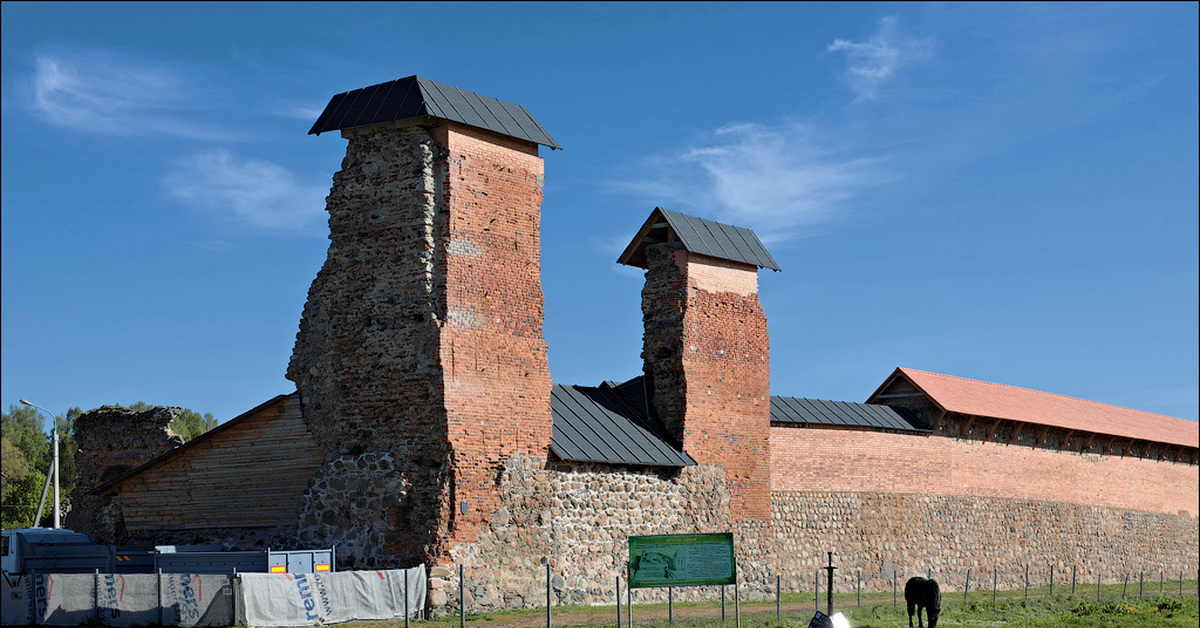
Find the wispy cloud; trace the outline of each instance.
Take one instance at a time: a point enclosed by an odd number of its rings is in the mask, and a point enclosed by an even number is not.
[[[764,240],[781,241],[801,236],[815,226],[833,219],[845,211],[851,199],[866,188],[895,179],[896,175],[889,170],[886,157],[854,155],[850,149],[825,146],[816,129],[808,125],[794,123],[774,127],[757,124],[736,124],[719,129],[703,142],[676,155],[656,159],[649,167],[653,175],[624,185],[625,190],[648,197],[651,202],[689,212],[697,211],[717,220],[755,229]]]
[[[929,39],[916,39],[899,33],[897,17],[882,18],[878,31],[863,43],[838,38],[827,46],[827,52],[841,52],[845,54],[846,66],[843,78],[860,99],[867,100],[875,98],[882,86],[893,78],[900,69],[928,58],[933,52],[933,41]]]
[[[43,55],[36,59],[32,80],[31,97],[33,110],[49,124],[94,133],[118,135],[162,135],[194,139],[231,140],[231,134],[195,119],[202,106],[196,103],[211,102],[211,94],[206,98],[200,98],[191,82],[171,68],[126,60],[110,54]]]
[[[297,232],[314,231],[323,215],[324,199],[329,187],[305,182],[288,169],[269,161],[237,157],[228,150],[209,150],[192,155],[179,161],[174,169],[165,176],[163,182],[168,192],[202,210],[211,212],[231,221],[268,231]]]

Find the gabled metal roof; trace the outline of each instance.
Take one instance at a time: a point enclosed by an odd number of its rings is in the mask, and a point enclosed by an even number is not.
[[[879,405],[789,397],[771,396],[771,422],[810,425],[832,425],[921,432],[933,431],[920,420],[904,410],[883,405]]]
[[[557,456],[566,461],[669,467],[693,466],[697,463],[691,456],[668,443],[661,427],[630,407],[615,394],[611,384],[598,387],[554,385],[552,392],[551,403],[553,423],[551,450]]]
[[[619,263],[643,268],[647,267],[645,247],[651,244],[667,242],[680,242],[688,252],[780,271],[779,267],[753,231],[676,212],[657,207],[619,258]]]
[[[354,127],[426,116],[453,121],[557,149],[561,148],[524,107],[425,79],[415,75],[334,95],[308,133],[314,134]]]

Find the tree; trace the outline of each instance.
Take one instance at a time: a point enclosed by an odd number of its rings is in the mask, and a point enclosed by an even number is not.
[[[30,469],[23,479],[11,487],[9,496],[3,500],[3,507],[0,511],[0,525],[5,529],[29,527],[35,525],[34,520],[46,477],[42,472],[36,469]],[[52,513],[52,495],[48,495],[43,514]]]
[[[19,482],[23,481],[29,472],[29,465],[24,453],[14,446],[7,437],[0,437],[0,499],[7,504],[11,493]]]
[[[192,440],[217,426],[217,421],[211,413],[200,414],[189,409],[184,409],[180,416],[170,423],[171,430],[184,438],[185,442]]]

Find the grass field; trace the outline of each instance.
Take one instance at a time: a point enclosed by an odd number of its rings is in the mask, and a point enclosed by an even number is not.
[[[1021,628],[1196,628],[1200,623],[1196,580],[1183,582],[1184,595],[1178,595],[1179,584],[1164,589],[1167,594],[1160,596],[1158,584],[1146,588],[1140,600],[1138,589],[1105,584],[1097,601],[1096,587],[1078,589],[1075,596],[1060,594],[1062,587],[1057,587],[1052,598],[1047,588],[1024,590],[998,592],[995,602],[991,591],[973,591],[964,599],[961,592],[945,592],[939,627],[964,626],[987,626]],[[676,603],[673,609],[674,622],[669,622],[667,604],[635,604],[633,628],[737,628],[732,601],[726,607],[726,620],[722,623],[720,603]],[[782,622],[777,619],[774,599],[740,603],[740,628],[806,628],[816,609],[826,610],[824,594],[818,602],[812,594],[784,594],[781,604]],[[853,628],[907,628],[908,620],[902,596],[894,607],[891,593],[864,594],[860,603],[854,594],[835,594],[833,610],[845,613]],[[617,624],[615,607],[556,606],[552,610],[552,627],[614,628]],[[467,614],[466,625],[470,628],[536,628],[546,625],[545,607],[541,609]],[[462,620],[457,614],[412,623],[413,628],[457,628]],[[368,626],[403,626],[403,622],[389,622]],[[627,609],[623,608],[623,628]]]

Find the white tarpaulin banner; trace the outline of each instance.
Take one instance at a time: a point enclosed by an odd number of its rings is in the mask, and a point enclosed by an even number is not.
[[[238,622],[250,626],[285,626],[316,625],[355,621],[390,620],[404,617],[406,605],[410,616],[415,616],[423,606],[426,593],[426,578],[424,565],[406,570],[388,570],[306,574],[274,574],[240,573],[241,595]],[[408,588],[404,586],[406,571]]]
[[[159,624],[159,576],[154,574],[99,574],[98,579],[98,587],[96,591],[96,616],[100,623],[109,626],[125,627],[135,625],[146,625]],[[94,576],[84,576],[90,579]]]
[[[35,574],[20,576],[5,576],[3,584],[3,609],[0,621],[5,625],[77,625],[95,622],[108,626],[123,627],[140,625],[193,626],[227,626],[233,624],[233,599],[228,575],[165,574]]]

